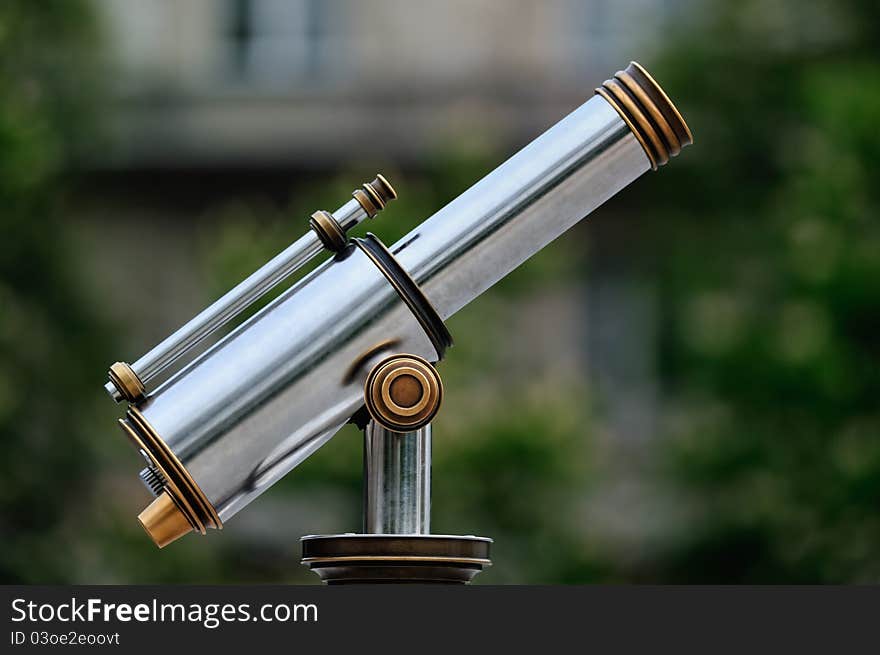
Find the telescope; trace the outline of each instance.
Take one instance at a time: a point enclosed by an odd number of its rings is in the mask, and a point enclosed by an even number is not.
[[[334,436],[346,423],[356,423],[364,432],[364,532],[307,536],[302,539],[303,561],[327,583],[398,581],[465,583],[491,563],[488,537],[430,534],[431,423],[443,400],[443,385],[436,367],[454,341],[444,322],[643,173],[665,164],[693,141],[689,127],[664,91],[643,67],[634,62],[604,82],[586,102],[389,248],[375,234],[350,238],[351,229],[379,212],[398,195],[383,175],[362,186],[336,212],[318,211],[311,216],[307,233],[133,364],[117,362],[110,367],[107,391],[115,401],[129,404],[119,424],[146,463],[139,476],[155,497],[137,518],[160,549],[189,533],[219,528]],[[256,313],[185,364],[179,364],[200,343],[325,250],[330,257]]]

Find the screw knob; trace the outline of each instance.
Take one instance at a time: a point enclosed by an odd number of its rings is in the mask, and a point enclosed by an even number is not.
[[[365,387],[365,398],[366,406],[372,418],[386,429],[397,432],[411,432],[428,424],[436,414],[441,404],[443,391],[441,378],[434,367],[428,361],[413,355],[394,355],[379,362],[368,375]]]

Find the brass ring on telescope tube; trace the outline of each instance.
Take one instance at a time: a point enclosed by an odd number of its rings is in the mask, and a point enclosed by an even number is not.
[[[132,403],[136,402],[144,397],[145,393],[145,386],[130,365],[124,362],[115,362],[109,369],[108,376],[111,382],[121,394],[125,400]]]
[[[223,525],[216,510],[182,463],[136,407],[130,407],[124,420],[119,420],[120,426],[139,449],[148,454],[165,479],[165,490],[194,529],[202,534],[206,534],[206,527],[222,529]],[[154,533],[147,524],[142,521],[145,529],[153,537]],[[161,494],[156,500],[162,499]],[[157,541],[157,545],[164,546]]]
[[[640,85],[651,97],[655,105],[664,115],[668,123],[676,132],[682,147],[693,143],[693,134],[683,117],[674,104],[662,88],[644,67],[637,62],[631,62],[624,72],[637,80]]]
[[[626,89],[615,79],[606,81],[602,86],[614,96],[616,101],[622,106],[629,116],[640,129],[641,134],[651,147],[655,167],[665,165],[669,160],[669,154],[666,148],[648,117],[642,111],[638,103],[628,94]]]
[[[693,135],[680,113],[653,77],[638,62],[632,62],[625,70],[616,72],[614,79],[607,80],[596,91],[614,108],[629,127],[644,150],[654,170],[668,162],[669,158],[677,155],[682,148],[693,143]]]
[[[160,548],[186,533],[193,530],[205,534],[205,527],[191,505],[182,493],[162,461],[151,450],[138,430],[123,419],[119,419],[118,423],[137,449],[148,454],[154,465],[164,477],[164,485],[162,491],[156,497],[151,505],[143,511],[139,517],[142,526],[148,534]],[[149,513],[151,508],[164,496],[171,499],[174,506],[190,526],[190,530],[180,527],[176,536],[166,540],[158,539],[157,531],[166,532],[163,527],[158,527],[150,523],[149,518],[141,519],[141,517]]]
[[[453,339],[442,319],[418,285],[402,267],[385,245],[373,233],[368,233],[366,237],[353,239],[354,244],[362,250],[380,270],[412,312],[422,327],[437,353],[437,360],[442,359],[447,348],[453,345]]]
[[[319,210],[312,214],[309,223],[311,228],[318,236],[325,248],[333,252],[340,252],[346,247],[347,239],[345,232],[333,215],[328,212],[323,210]]]
[[[615,76],[638,101],[650,116],[653,124],[659,128],[668,147],[668,153],[670,157],[678,155],[682,147],[679,139],[672,128],[662,115],[657,107],[650,99],[645,91],[636,83],[632,77],[621,71]]]
[[[179,480],[179,485],[195,500],[197,505],[201,508],[205,524],[222,530],[222,523],[215,509],[190,474],[186,468],[143,415],[136,407],[130,407],[127,413],[128,418],[133,420],[135,424],[147,438],[152,446],[151,452],[156,453],[167,463],[165,468],[173,471],[172,476],[176,476]]]
[[[617,104],[613,98],[604,88],[600,87],[596,89],[596,93],[602,96],[618,113],[624,122],[626,123],[634,137],[638,140],[650,162],[652,170],[657,170],[657,166],[655,158],[652,152],[641,133],[630,118],[618,108]]]

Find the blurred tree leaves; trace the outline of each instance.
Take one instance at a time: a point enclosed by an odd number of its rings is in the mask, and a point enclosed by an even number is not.
[[[880,330],[880,190],[876,173],[880,160],[880,60],[877,48],[877,4],[868,2],[806,3],[737,3],[714,2],[702,9],[703,22],[673,46],[662,77],[691,121],[697,141],[681,174],[655,183],[679,210],[654,227],[668,253],[661,276],[666,311],[661,352],[666,380],[677,409],[668,452],[668,483],[691,501],[694,517],[669,551],[658,551],[649,566],[651,578],[664,581],[723,582],[859,582],[880,580],[880,455],[880,361],[877,356]]]
[[[0,580],[7,583],[148,582],[222,579],[228,552],[191,542],[162,557],[144,536],[125,500],[140,492],[132,452],[112,426],[113,409],[101,387],[102,376],[114,349],[107,313],[82,276],[81,251],[76,232],[65,218],[67,194],[78,173],[80,160],[100,143],[103,94],[100,37],[91,4],[83,0],[53,0],[41,3],[13,0],[0,4],[0,295],[0,499]]]
[[[91,394],[84,390],[95,386],[93,363],[106,344],[106,335],[75,280],[75,254],[68,250],[67,228],[56,207],[69,158],[89,129],[94,82],[90,75],[95,34],[87,6],[81,2],[58,1],[45,3],[10,1],[0,5],[0,260],[0,442],[4,451],[0,464],[0,533],[4,544],[0,552],[0,576],[4,581],[65,580],[71,576],[64,558],[57,555],[64,543],[64,519],[82,491],[89,459],[88,427],[91,417]]]
[[[509,384],[500,348],[509,309],[530,294],[579,275],[584,263],[579,232],[546,249],[450,323],[458,344],[442,367],[450,394],[435,433],[434,530],[495,536],[498,565],[481,577],[487,582],[582,582],[632,580],[663,582],[859,582],[880,580],[880,406],[880,185],[876,179],[880,158],[880,4],[874,0],[741,2],[703,2],[658,65],[649,65],[686,115],[697,142],[666,169],[640,181],[639,233],[631,238],[661,252],[656,273],[662,312],[660,355],[669,436],[655,445],[667,489],[686,508],[687,520],[666,540],[641,545],[647,556],[631,564],[581,526],[584,501],[606,482],[595,446],[596,423],[586,391],[549,380],[532,388]],[[95,403],[106,403],[98,386],[111,347],[98,305],[77,278],[75,238],[63,219],[64,190],[79,153],[90,147],[101,121],[97,25],[85,0],[7,1],[0,5],[0,412],[0,538],[0,578],[6,582],[124,581],[133,582],[314,581],[298,564],[296,540],[260,541],[231,525],[223,537],[184,540],[159,555],[132,520],[129,485],[135,485],[129,451],[118,475],[103,432]],[[310,211],[334,208],[375,171],[352,167],[341,174],[300,179],[285,208],[248,197],[211,211],[202,242],[203,264],[215,297],[303,232]],[[492,148],[450,148],[410,176],[386,170],[401,198],[365,227],[392,242],[502,161]],[[341,529],[353,529],[360,501],[360,442],[349,428],[267,494],[291,508],[297,501],[321,510],[326,488],[337,490],[351,511],[334,519]],[[263,498],[247,514],[260,516]]]

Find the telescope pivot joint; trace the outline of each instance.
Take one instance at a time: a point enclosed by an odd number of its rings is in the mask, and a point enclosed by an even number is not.
[[[369,374],[365,384],[365,403],[370,416],[380,425],[390,431],[402,433],[415,431],[427,425],[435,416],[441,405],[443,393],[442,381],[435,367],[423,358],[408,354],[399,354],[387,358],[376,364]]]

